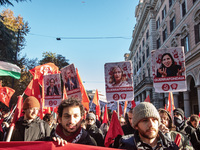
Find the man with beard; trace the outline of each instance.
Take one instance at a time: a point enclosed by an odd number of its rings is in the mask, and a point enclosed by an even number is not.
[[[42,120],[37,116],[40,108],[40,104],[38,100],[34,97],[32,96],[28,96],[30,97],[26,98],[23,104],[23,110],[24,116],[18,119],[18,120],[15,125],[15,126],[11,139],[11,141],[40,141],[47,140],[48,137],[50,137],[50,130],[49,126],[46,122]]]
[[[161,132],[160,132],[158,128],[160,123],[160,117],[158,112],[154,105],[148,102],[141,102],[140,104],[136,106],[133,110],[133,118],[132,125],[135,130],[136,128],[136,132],[133,134],[127,135],[122,137],[120,141],[120,148],[125,149],[129,149],[136,150],[140,149],[141,150],[153,149],[160,150],[178,150],[178,146],[168,138]]]
[[[91,145],[96,145],[96,143],[94,139],[81,127],[81,123],[84,115],[84,108],[81,102],[78,100],[74,98],[68,98],[70,99],[63,100],[59,106],[58,109],[58,124],[55,132],[53,136],[53,140],[58,142],[58,144],[60,140],[63,144],[67,143],[65,142],[82,144]],[[64,139],[64,143],[63,141]]]

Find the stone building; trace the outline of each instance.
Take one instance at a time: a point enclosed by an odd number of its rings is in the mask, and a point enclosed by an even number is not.
[[[137,6],[135,11],[136,23],[132,36],[132,41],[129,48],[130,52],[124,55],[125,59],[133,61],[133,71],[134,85],[135,101],[144,101],[147,96],[150,95],[151,102],[158,108],[163,107],[167,104],[168,98],[168,93],[156,93],[153,87],[153,83],[151,63],[151,51],[157,49],[161,49],[180,46],[184,46],[185,54],[186,73],[187,87],[187,91],[183,92],[179,92],[173,93],[174,99],[175,107],[181,107],[185,112],[185,116],[187,117],[194,113],[199,115],[200,109],[199,105],[200,103],[200,0],[140,0]]]

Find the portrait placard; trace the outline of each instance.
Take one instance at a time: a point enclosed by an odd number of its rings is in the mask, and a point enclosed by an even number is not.
[[[61,85],[60,74],[51,74],[49,75],[44,75],[44,87],[45,103],[45,107],[54,107],[58,106],[61,102],[62,98]]]
[[[65,88],[67,95],[68,98],[72,97],[76,98],[80,100],[82,99],[82,97],[79,84],[77,77],[77,75],[75,69],[74,64],[71,64],[61,69],[61,72],[62,78]]]
[[[133,83],[133,79],[132,74],[133,76],[132,62],[130,61],[124,61],[124,62],[106,63],[104,67],[105,69],[105,81],[106,95],[107,101],[132,101],[134,97]]]
[[[184,48],[182,47],[175,47],[173,48],[161,49],[153,51],[152,50],[151,56],[153,79],[153,83],[155,90],[155,92],[161,93],[168,92],[174,92],[185,91],[187,90],[186,83],[186,76],[185,59]]]

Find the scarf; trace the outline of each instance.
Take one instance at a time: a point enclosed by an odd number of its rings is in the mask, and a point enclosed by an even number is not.
[[[79,141],[80,137],[81,139],[82,133],[81,126],[73,135],[67,136],[63,133],[63,127],[59,124],[56,129],[56,135],[60,136],[62,138],[68,142],[71,143],[77,143],[77,141]]]

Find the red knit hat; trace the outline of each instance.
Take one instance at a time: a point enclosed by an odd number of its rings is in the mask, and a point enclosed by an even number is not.
[[[36,107],[40,108],[40,104],[38,100],[33,96],[30,96],[26,98],[23,104],[23,110],[24,110]]]

